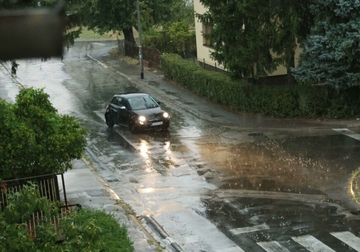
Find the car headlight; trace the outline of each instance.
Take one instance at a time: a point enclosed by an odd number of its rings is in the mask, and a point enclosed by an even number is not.
[[[164,112],[163,115],[164,118],[169,118],[169,114],[166,112]]]
[[[140,124],[143,125],[146,120],[146,117],[144,116],[139,116],[139,118],[138,119]]]

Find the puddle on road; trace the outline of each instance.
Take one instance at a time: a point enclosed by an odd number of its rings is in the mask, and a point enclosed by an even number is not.
[[[212,199],[202,199],[202,204],[206,210],[203,214],[225,232],[230,232],[225,225],[240,227],[244,227],[258,225],[265,223],[270,227],[276,229],[277,231],[268,233],[268,235],[274,235],[273,240],[278,235],[278,231],[281,235],[299,235],[310,230],[327,230],[330,226],[334,227],[336,225],[341,226],[347,222],[345,216],[341,214],[337,214],[337,207],[323,203],[311,204],[305,204],[294,201],[267,199],[264,198],[260,199],[248,198],[234,199],[226,204],[222,201]],[[261,240],[261,237],[253,237],[261,233],[246,233],[255,241]]]
[[[339,135],[334,135],[326,137],[306,137],[261,141],[256,141],[233,145],[229,144],[209,143],[199,145],[201,154],[205,163],[221,173],[221,176],[217,175],[207,179],[222,189],[234,189],[289,192],[293,193],[314,194],[333,194],[340,199],[342,198],[341,194],[346,194],[347,178],[360,162],[360,155],[358,155],[360,148],[359,143],[349,138]],[[256,134],[255,137],[263,137]]]
[[[300,194],[317,194],[319,195],[324,193],[317,189],[307,188],[301,187],[303,188],[291,187],[288,185],[278,181],[270,179],[256,178],[243,178],[239,179],[235,178],[233,179],[228,179],[222,184],[221,189],[240,189],[264,191],[277,192],[299,193]]]

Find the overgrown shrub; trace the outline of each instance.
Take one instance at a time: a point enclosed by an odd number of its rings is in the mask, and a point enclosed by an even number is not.
[[[63,248],[67,248],[71,251],[103,251],[126,252],[134,252],[133,243],[128,236],[127,229],[124,225],[120,225],[112,214],[108,214],[104,210],[88,209],[81,209],[80,211],[71,213],[68,217],[61,222],[61,228],[65,234],[65,238],[61,245]]]
[[[50,221],[59,217],[58,204],[49,201],[46,197],[41,197],[37,186],[33,184],[27,184],[21,191],[7,194],[7,204],[5,208],[0,211],[0,251],[5,252],[24,252],[53,251],[57,252],[70,251],[97,251],[134,252],[133,244],[128,235],[126,227],[119,224],[113,215],[107,213],[103,210],[83,209],[69,213],[64,219],[60,219],[60,225],[57,229],[54,222]],[[33,214],[41,212],[46,221],[33,227],[28,226],[28,222]],[[59,242],[59,238],[64,240]]]

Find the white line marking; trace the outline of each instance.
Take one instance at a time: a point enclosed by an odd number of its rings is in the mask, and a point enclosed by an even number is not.
[[[270,252],[290,252],[289,250],[284,247],[279,243],[276,241],[271,241],[269,242],[258,242],[257,244],[262,247],[265,251]]]
[[[336,252],[329,247],[318,240],[314,237],[310,235],[303,235],[305,236],[293,237],[292,238],[293,240],[298,243],[304,247],[308,250],[312,252]]]
[[[229,231],[234,235],[236,235],[246,233],[260,231],[269,229],[269,226],[264,223],[264,224],[252,226],[253,227],[247,227],[232,229]]]
[[[360,134],[354,132],[346,128],[334,128],[333,130],[339,133],[350,137],[356,140],[360,141]]]
[[[352,234],[351,232],[346,231],[344,232],[335,232],[329,233],[346,244],[357,251],[360,251],[360,238]]]

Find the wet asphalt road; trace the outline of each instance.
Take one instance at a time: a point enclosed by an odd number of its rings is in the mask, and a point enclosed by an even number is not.
[[[36,60],[19,61],[18,79],[26,86],[44,87],[54,105],[60,112],[75,116],[82,124],[90,129],[88,150],[95,158],[100,173],[120,196],[140,216],[152,215],[185,251],[215,251],[221,241],[211,241],[212,233],[204,231],[213,224],[239,247],[233,246],[231,251],[304,251],[304,247],[311,251],[359,251],[360,224],[356,218],[348,218],[349,211],[359,210],[347,192],[347,181],[352,172],[360,166],[359,141],[331,129],[278,130],[230,128],[206,122],[187,113],[167,101],[162,103],[172,116],[172,122],[169,133],[132,134],[124,127],[107,128],[103,119],[104,108],[114,93],[138,91],[128,80],[85,56],[88,51],[107,50],[113,46],[102,43],[79,43],[69,50],[62,61],[54,60],[43,62]],[[16,88],[2,70],[1,97],[11,101],[16,93]],[[343,242],[335,236],[355,234],[354,244],[347,239]],[[210,220],[212,224],[200,222],[198,216]],[[314,238],[321,243],[314,247]],[[360,133],[359,128],[353,128],[354,133]]]

